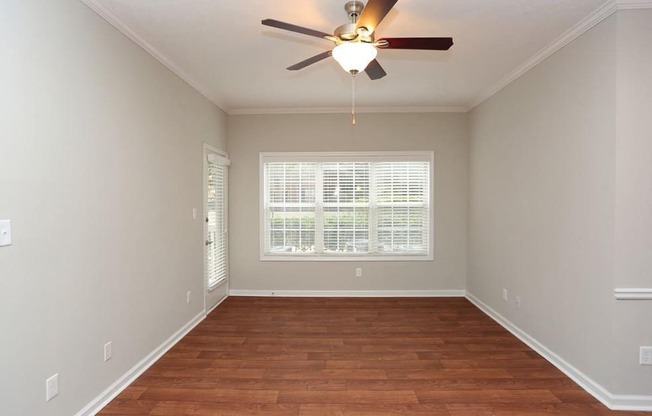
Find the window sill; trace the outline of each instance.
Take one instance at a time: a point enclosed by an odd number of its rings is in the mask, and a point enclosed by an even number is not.
[[[285,262],[346,262],[350,261],[363,262],[388,261],[396,262],[433,261],[434,259],[432,255],[358,255],[320,255],[308,254],[304,255],[290,254],[264,254],[260,256],[260,261]]]

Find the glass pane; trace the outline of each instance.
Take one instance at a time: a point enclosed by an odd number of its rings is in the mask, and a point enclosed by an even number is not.
[[[348,207],[324,207],[324,214],[325,246],[325,251],[330,252],[368,252],[368,239],[369,207]]]
[[[370,163],[324,163],[322,170],[324,203],[328,204],[347,203],[361,203],[366,204],[369,200],[369,177]]]
[[[270,231],[269,251],[273,253],[294,252],[314,252],[315,224],[315,215],[314,208],[304,207],[282,207],[271,210],[269,223]]]
[[[279,163],[265,163],[266,182],[268,186],[266,190],[266,200],[269,205],[267,214],[268,218],[267,228],[269,235],[267,250],[272,253],[299,252],[309,252],[314,251],[315,221],[315,177],[316,163],[280,162]]]
[[[299,162],[275,162],[264,164],[266,185],[267,250],[273,252],[315,253],[315,247],[323,247],[325,254],[378,252],[383,254],[428,253],[430,218],[430,164],[426,162],[336,162],[317,163]],[[316,218],[324,219],[322,224],[315,224]],[[316,183],[317,173],[322,181]],[[314,240],[323,237],[323,242]],[[317,201],[317,194],[323,199]]]

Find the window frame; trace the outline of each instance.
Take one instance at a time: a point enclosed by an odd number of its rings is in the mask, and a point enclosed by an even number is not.
[[[372,152],[259,152],[259,252],[261,261],[420,261],[434,261],[434,234],[435,230],[434,213],[434,174],[435,168],[433,151],[407,151],[397,152],[376,151]],[[265,163],[282,162],[312,162],[317,163],[376,162],[413,162],[416,161],[424,161],[429,163],[428,235],[428,253],[396,253],[386,254],[378,253],[362,254],[355,252],[351,254],[339,253],[335,254],[319,253],[266,253],[266,233],[267,229],[265,200],[266,196]],[[371,193],[369,203],[371,207]]]

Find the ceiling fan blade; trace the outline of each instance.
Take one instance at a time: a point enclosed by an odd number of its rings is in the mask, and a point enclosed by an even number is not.
[[[314,56],[310,58],[289,67],[286,69],[293,71],[301,69],[327,58],[331,56],[332,54],[332,50],[331,52],[330,50]]]
[[[332,38],[332,35],[321,31],[311,29],[288,23],[272,19],[266,19],[261,21],[262,24],[268,26],[286,30],[298,33],[316,37],[323,38],[329,40]]]
[[[431,50],[448,50],[453,44],[453,39],[449,37],[442,37],[438,38],[432,37],[430,38],[382,38],[377,41],[377,47],[384,49],[408,49]]]
[[[369,0],[363,10],[361,15],[358,20],[356,27],[356,31],[360,28],[366,28],[369,34],[373,33],[375,31],[376,27],[384,18],[397,2],[399,0]]]
[[[365,70],[365,71],[371,80],[376,80],[382,78],[387,75],[387,74],[379,63],[376,59],[373,59],[368,65]]]

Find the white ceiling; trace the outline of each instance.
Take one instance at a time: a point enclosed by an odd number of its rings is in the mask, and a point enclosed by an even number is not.
[[[330,33],[348,20],[343,8],[346,0],[82,0],[151,53],[224,110],[230,113],[332,111],[347,111],[351,101],[351,77],[331,58],[296,72],[286,71],[286,67],[333,47],[332,42],[261,25],[261,19],[271,18]],[[373,82],[364,73],[356,77],[356,103],[359,108],[378,111],[466,111],[601,19],[614,5],[604,0],[400,0],[377,28],[377,37],[425,36],[452,36],[455,44],[448,52],[380,50],[377,58],[389,75]]]

